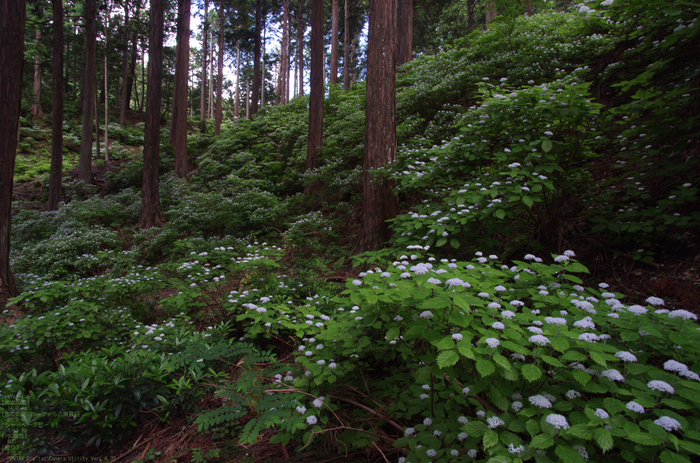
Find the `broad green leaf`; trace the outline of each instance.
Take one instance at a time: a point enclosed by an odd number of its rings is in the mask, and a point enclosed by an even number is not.
[[[562,336],[559,336],[555,337],[550,337],[551,347],[560,352],[565,352],[569,349],[570,345],[568,341]]]
[[[609,430],[602,428],[597,428],[595,432],[595,438],[596,442],[603,452],[604,453],[613,448],[614,443],[613,442],[613,438]]]
[[[529,196],[525,195],[523,195],[522,200],[523,204],[524,204],[529,207],[532,207],[534,203],[534,202]]]
[[[479,359],[476,363],[476,367],[478,371],[481,375],[485,377],[490,375],[495,372],[495,367],[494,363],[489,360],[483,359]]]
[[[400,329],[397,327],[395,327],[388,330],[386,336],[385,334],[385,339],[388,340],[392,340],[398,337],[400,333]]]
[[[577,381],[583,385],[587,384],[591,379],[591,375],[581,370],[572,370],[572,375],[576,381]]]
[[[542,144],[542,148],[545,153],[551,151],[552,147],[552,143],[550,140],[546,139],[547,140],[543,140]]]
[[[505,210],[501,209],[499,209],[494,212],[494,216],[498,218],[499,219],[504,219],[505,215]]]
[[[537,366],[533,364],[528,364],[522,367],[522,374],[525,379],[530,382],[534,381],[538,379],[542,376],[542,370]]]
[[[671,451],[666,450],[661,453],[660,458],[661,463],[691,463],[691,460],[687,457]]]
[[[697,455],[700,455],[700,445],[696,443],[688,441],[679,440],[678,444],[679,444],[680,448],[691,453],[693,453]]]
[[[545,449],[551,447],[554,443],[553,437],[547,433],[543,433],[538,435],[533,438],[530,445],[535,448],[541,449]]]
[[[473,361],[474,357],[474,354],[471,348],[466,346],[459,346],[458,349],[460,353],[466,357],[472,359]]]
[[[526,424],[526,428],[528,432],[531,436],[533,436],[540,432],[541,429],[539,424],[537,420],[529,419]]]
[[[560,361],[553,357],[545,355],[540,356],[544,361],[553,366],[558,367],[562,367],[564,366]]]
[[[595,437],[595,433],[596,427],[590,427],[585,424],[577,424],[568,429],[567,433],[576,437],[581,438],[587,440],[591,440]]]
[[[451,349],[455,347],[455,342],[450,335],[444,337],[439,341],[435,343],[434,342],[435,347],[439,350],[444,350]],[[395,338],[390,338],[393,339]]]
[[[556,455],[564,462],[569,463],[585,463],[585,461],[579,452],[571,447],[564,445],[558,445],[555,450]]]
[[[448,367],[454,365],[459,359],[459,355],[456,351],[452,350],[447,350],[440,353],[437,358],[437,363],[440,368]]]
[[[452,303],[449,299],[443,296],[439,296],[437,297],[429,298],[422,301],[418,306],[419,308],[424,309],[436,309],[448,307]]]
[[[492,430],[487,430],[489,431],[486,431],[483,437],[483,443],[485,448],[489,448],[497,444],[499,439],[498,434],[496,431]]]

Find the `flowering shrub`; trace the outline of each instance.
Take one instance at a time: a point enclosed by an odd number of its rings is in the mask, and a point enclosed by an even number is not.
[[[406,461],[470,461],[474,458],[525,459],[535,457],[576,461],[613,454],[640,460],[651,451],[669,461],[686,461],[700,450],[694,429],[698,424],[697,393],[700,387],[696,361],[700,336],[692,312],[664,310],[662,299],[648,298],[646,306],[622,303],[623,295],[607,292],[605,283],[599,288],[582,287],[577,274],[587,270],[567,252],[550,265],[531,255],[509,267],[499,265],[497,256],[483,257],[467,262],[403,257],[384,268],[367,271],[360,279],[349,281],[343,296],[324,308],[299,310],[283,304],[269,304],[264,311],[256,305],[241,319],[252,318],[255,326],[294,326],[303,343],[298,349],[297,360],[306,374],[281,383],[314,397],[326,396],[317,405],[303,403],[292,418],[296,429],[307,429],[305,440],[336,426],[346,426],[342,440],[362,445],[362,430],[348,425],[344,420],[361,420],[367,409],[373,414],[369,432],[388,425],[402,431],[395,445],[406,448]],[[367,382],[364,394],[345,386]]]

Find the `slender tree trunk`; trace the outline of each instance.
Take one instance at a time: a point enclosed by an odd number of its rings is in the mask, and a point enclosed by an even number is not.
[[[470,33],[474,31],[475,25],[475,12],[476,0],[468,0],[467,10],[468,28],[468,33]]]
[[[297,47],[297,65],[299,77],[298,82],[298,94],[302,96],[304,95],[304,63],[303,59],[304,51],[304,34],[306,27],[303,14],[304,0],[299,0],[298,9],[298,14]]]
[[[96,132],[95,141],[95,147],[96,159],[100,159],[100,136],[99,127],[100,123],[99,112],[99,101],[97,92],[96,91],[94,100],[95,116],[95,134]]]
[[[486,12],[486,16],[485,20],[486,24],[486,28],[488,31],[488,23],[492,21],[496,17],[497,13],[497,5],[495,1],[492,1],[486,5],[487,10]]]
[[[265,15],[263,14],[262,30],[263,34],[262,45],[261,68],[260,85],[260,107],[264,108],[266,101],[266,69],[267,71],[266,62],[266,26]]]
[[[138,36],[135,26],[132,35],[132,46],[130,58],[130,65],[127,79],[126,98],[123,98],[123,102],[126,102],[126,106],[124,109],[124,122],[121,122],[121,116],[120,119],[120,124],[123,124],[126,120],[126,110],[130,109],[131,106],[132,92],[136,93],[136,101],[139,112],[141,108],[138,97],[138,93],[134,85],[136,78],[136,66],[138,55]],[[140,16],[141,6],[141,0],[136,0],[136,13],[135,19],[138,24]]]
[[[207,79],[207,69],[208,47],[208,0],[205,0],[204,5],[204,20],[203,29],[202,60],[201,83],[200,117],[200,133],[206,133],[206,115]]]
[[[208,104],[207,109],[208,119],[213,119],[214,109],[214,48],[213,31],[212,31],[209,62],[210,69],[209,76]]]
[[[52,150],[48,205],[48,211],[57,211],[61,196],[62,176],[63,123],[63,64],[64,54],[63,17],[63,7],[62,0],[52,0],[53,10],[53,105],[52,112]]]
[[[96,99],[96,0],[86,0],[86,38],[85,61],[83,91],[83,122],[80,155],[78,170],[78,177],[82,180],[88,183],[94,183],[92,172],[92,145],[94,110]]]
[[[187,178],[187,107],[189,60],[190,18],[191,0],[178,0],[176,67],[174,81],[174,93],[171,132],[170,136],[175,155],[175,171],[177,176],[181,178]]]
[[[138,228],[143,229],[164,225],[165,220],[161,211],[159,192],[159,164],[162,76],[164,25],[164,0],[150,0],[151,9],[149,31],[149,54],[148,95],[146,113],[145,139],[143,156],[144,160],[142,195],[142,210]]]
[[[339,48],[339,0],[332,0],[332,22],[331,45],[330,77],[330,85],[332,89],[338,84],[338,70]]]
[[[105,51],[104,64],[104,106],[104,133],[105,155],[105,162],[109,162],[109,143],[108,145],[109,130],[108,126],[109,122],[109,104],[108,100],[109,96],[108,85],[108,73],[107,58],[107,54]],[[107,43],[104,44],[107,46]]]
[[[14,277],[10,267],[11,207],[15,161],[18,142],[18,135],[23,67],[24,43],[26,12],[26,0],[0,0],[0,70],[0,293],[6,293],[10,296],[18,295]]]
[[[124,27],[125,28],[124,35],[124,54],[123,67],[122,86],[120,110],[120,116],[119,123],[122,127],[126,121],[126,111],[129,105],[129,101],[127,98],[127,83],[129,71],[129,43],[128,39],[129,13],[129,6],[127,1],[125,0],[124,5],[125,20]]]
[[[398,67],[412,60],[413,39],[413,0],[399,0],[397,24],[397,45],[396,66]]]
[[[237,44],[237,49],[236,53],[237,57],[236,59],[237,63],[236,78],[236,88],[234,112],[234,119],[237,124],[240,117],[240,82],[241,74],[240,70],[241,66],[240,40]]]
[[[143,111],[144,109],[146,97],[146,92],[145,87],[146,81],[145,72],[146,74],[145,55],[145,47],[142,46],[141,65],[141,96],[139,103],[139,112]]]
[[[350,61],[351,39],[349,19],[349,10],[350,0],[344,0],[344,90],[349,91],[351,87],[350,72]]]
[[[248,79],[246,81],[246,119],[251,119],[250,108],[250,102],[251,98],[250,93],[250,83]]]
[[[309,137],[307,153],[306,171],[310,172],[318,167],[318,156],[323,144],[323,126],[325,89],[324,84],[324,32],[323,27],[324,19],[323,0],[312,0],[311,33],[311,60],[310,83],[309,122]],[[309,194],[315,190],[316,186],[310,185],[305,188],[305,193]]]
[[[44,115],[41,105],[41,83],[42,63],[40,54],[37,52],[34,59],[34,84],[33,88],[34,92],[34,101],[31,110],[33,118],[37,120],[43,119]],[[36,45],[38,49],[42,37],[40,28],[37,28],[35,35]]]
[[[254,117],[258,111],[258,99],[260,95],[260,83],[261,79],[260,75],[261,67],[261,46],[262,0],[256,0],[256,17],[255,34],[254,57],[254,62],[252,94],[252,98],[250,110],[250,118]]]
[[[357,80],[357,70],[355,66],[357,62],[357,44],[358,38],[359,37],[355,36],[352,41],[351,50],[351,61],[353,64],[351,75],[351,87],[355,87]]]
[[[392,181],[382,180],[372,176],[373,172],[395,161],[397,148],[395,103],[396,88],[395,81],[395,11],[392,0],[370,0],[369,8],[368,60],[365,150],[363,169],[363,222],[360,247],[364,251],[379,249],[389,237],[389,229],[386,221],[395,217],[398,209]]]
[[[289,102],[289,89],[290,37],[289,4],[289,0],[284,0],[283,7],[283,29],[279,67],[278,78],[279,99],[278,103],[285,104]]]
[[[223,80],[223,72],[224,56],[223,52],[224,40],[224,9],[223,0],[220,0],[219,9],[219,32],[218,55],[218,74],[216,106],[216,119],[215,134],[220,136],[223,113],[222,106]]]

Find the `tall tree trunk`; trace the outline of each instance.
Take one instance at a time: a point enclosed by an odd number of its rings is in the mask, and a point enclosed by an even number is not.
[[[125,20],[124,27],[124,54],[123,67],[122,86],[120,110],[120,116],[119,123],[122,127],[126,121],[126,111],[129,105],[129,100],[127,97],[127,83],[129,71],[129,43],[128,39],[129,13],[129,6],[127,1],[125,0],[124,5]]]
[[[15,161],[18,142],[18,135],[23,68],[24,42],[26,14],[26,0],[0,0],[0,70],[0,293],[6,293],[10,296],[18,295],[14,277],[10,267],[11,207]]]
[[[35,54],[34,63],[34,83],[33,87],[34,95],[34,99],[31,111],[33,118],[37,120],[43,119],[44,115],[41,105],[41,83],[42,63],[40,53],[39,55],[38,50]],[[42,37],[40,28],[37,28],[35,36],[37,51]]]
[[[53,105],[52,112],[52,151],[48,203],[48,211],[57,211],[61,196],[62,176],[63,123],[63,61],[64,57],[63,10],[62,0],[52,0],[53,10]]]
[[[92,145],[94,110],[96,99],[96,0],[86,0],[86,39],[85,60],[83,88],[83,119],[81,145],[79,162],[78,167],[78,177],[82,180],[88,183],[94,183],[92,172]]]
[[[398,209],[397,199],[394,194],[392,181],[386,180],[382,181],[372,176],[373,172],[395,161],[397,148],[395,107],[396,101],[395,68],[395,13],[392,0],[370,0],[369,7],[368,60],[367,87],[365,151],[363,169],[363,222],[360,247],[364,251],[379,249],[389,237],[389,228],[386,221],[395,217]]]
[[[99,101],[97,91],[95,93],[94,105],[95,111],[95,134],[96,132],[95,141],[95,147],[96,159],[100,159],[100,135],[99,128],[100,124],[99,111]]]
[[[124,122],[121,121],[121,115],[120,118],[120,124],[124,125],[126,114],[126,110],[130,108],[132,96],[132,90],[137,93],[136,97],[137,101],[138,110],[141,111],[141,106],[139,105],[138,94],[134,86],[136,79],[136,66],[138,55],[138,37],[136,28],[135,26],[132,35],[132,46],[130,58],[130,65],[127,80],[126,97],[122,99],[126,104],[124,110]],[[136,13],[135,19],[138,24],[140,16],[141,6],[141,0],[136,0]]]
[[[279,76],[280,86],[280,101],[283,105],[288,103],[289,99],[289,84],[290,62],[290,29],[289,6],[289,0],[284,0],[283,7],[283,31],[281,47],[280,68]]]
[[[306,27],[303,14],[304,0],[299,0],[298,9],[298,19],[297,42],[297,65],[299,77],[298,82],[298,94],[302,96],[304,95],[304,63],[303,59],[304,51],[304,34]]]
[[[213,30],[211,36],[211,41],[209,63],[210,68],[209,77],[208,97],[207,116],[208,119],[213,119],[214,107],[214,49]]]
[[[240,40],[237,44],[237,49],[236,53],[237,57],[236,59],[237,63],[236,78],[236,91],[234,115],[234,119],[237,124],[239,122],[240,114],[240,82],[241,74],[240,70],[241,66]]]
[[[202,60],[201,83],[200,116],[200,133],[206,133],[206,118],[207,80],[207,69],[208,47],[208,0],[205,0],[204,5],[204,20],[203,29]]]
[[[324,99],[325,94],[324,79],[324,4],[323,0],[312,0],[311,31],[311,61],[310,84],[309,119],[309,136],[307,154],[306,171],[310,172],[318,167],[318,152],[322,149],[323,139]],[[310,185],[305,188],[305,193],[309,194],[316,189],[316,185]]]
[[[105,155],[105,162],[109,162],[109,146],[108,141],[109,131],[108,127],[109,121],[109,100],[108,77],[108,61],[107,54],[109,49],[108,45],[109,37],[109,31],[111,31],[112,23],[112,14],[113,1],[108,0],[108,10],[107,15],[109,19],[107,27],[105,31],[105,44],[104,67],[104,133]]]
[[[351,45],[351,62],[357,64],[357,36],[352,39]],[[354,65],[351,74],[351,87],[355,86],[357,79],[357,70]]]
[[[344,90],[349,91],[351,87],[350,72],[350,62],[351,38],[349,20],[349,10],[350,0],[344,0]]]
[[[339,43],[339,39],[338,35],[339,31],[339,0],[332,0],[332,22],[331,45],[330,77],[330,85],[332,90],[337,85],[338,81],[338,75]]]
[[[219,9],[219,32],[218,55],[218,79],[217,86],[216,109],[216,119],[215,134],[220,136],[223,113],[222,106],[223,80],[224,77],[223,72],[224,56],[223,52],[224,40],[224,9],[223,0],[220,0]]]
[[[260,95],[260,83],[261,79],[260,75],[261,67],[261,40],[262,4],[262,0],[256,0],[256,15],[255,34],[254,57],[254,70],[253,75],[252,98],[250,110],[250,118],[254,117],[258,111],[258,99]]]
[[[492,21],[496,17],[497,13],[497,5],[495,1],[492,1],[486,5],[487,10],[486,12],[486,16],[485,20],[486,24],[486,28],[488,31],[488,23]]]
[[[473,32],[475,27],[475,12],[476,0],[468,0],[467,11],[467,16],[468,24],[467,29],[469,33]]]
[[[143,157],[144,161],[142,195],[142,210],[138,228],[143,229],[164,225],[165,220],[161,211],[159,192],[159,163],[162,77],[163,55],[164,21],[164,0],[150,0],[151,8],[149,30],[149,55],[148,94],[146,112],[146,121]]]
[[[412,60],[413,41],[413,0],[399,0],[397,24],[397,42],[396,65],[398,67]]]
[[[146,79],[145,75],[146,71],[145,56],[146,49],[145,51],[145,46],[142,46],[141,65],[141,97],[139,103],[139,112],[144,111],[146,96],[146,89],[145,91]]]
[[[176,61],[172,118],[170,138],[174,148],[175,158],[175,172],[178,177],[187,178],[187,105],[188,89],[190,22],[191,0],[178,0],[177,38]]]
[[[260,107],[263,108],[266,103],[266,69],[267,71],[266,62],[266,17],[263,11],[262,31],[263,35],[262,44],[261,68],[260,85]]]
[[[250,119],[251,118],[250,109],[250,102],[251,98],[250,93],[250,83],[248,79],[246,79],[246,119]]]

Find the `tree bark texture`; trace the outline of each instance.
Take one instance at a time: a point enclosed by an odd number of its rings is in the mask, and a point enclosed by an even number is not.
[[[223,0],[220,0],[219,13],[219,26],[218,49],[218,79],[217,86],[216,109],[216,119],[215,134],[220,136],[223,112],[222,105],[223,81],[224,77],[223,73],[224,55],[223,51],[224,41],[224,9]]]
[[[139,225],[139,229],[146,229],[155,226],[162,226],[165,221],[161,209],[159,194],[159,163],[160,141],[161,101],[163,54],[164,18],[164,0],[150,0],[151,7],[149,31],[149,51],[148,94],[146,106],[146,121],[143,160],[144,158],[142,196],[142,210]]]
[[[281,48],[280,77],[281,75],[280,95],[282,105],[289,103],[290,52],[290,28],[289,5],[289,0],[285,0],[283,4],[283,32]]]
[[[236,62],[237,60],[236,83],[236,90],[234,115],[234,119],[236,123],[239,121],[240,115],[240,85],[241,71],[240,73],[241,64],[240,41],[237,44],[237,54]]]
[[[174,81],[174,92],[171,135],[171,142],[174,148],[175,160],[175,171],[177,176],[181,178],[187,178],[187,105],[189,70],[189,52],[191,0],[178,0],[176,67]]]
[[[350,54],[351,44],[350,46],[351,38],[349,20],[349,10],[350,0],[344,0],[344,69],[344,90],[349,91],[351,87],[350,70]]]
[[[48,211],[57,211],[61,196],[62,176],[63,123],[64,104],[63,99],[63,64],[64,56],[63,7],[62,0],[52,0],[53,10],[53,86],[52,131],[52,149],[50,175],[48,205]]]
[[[304,0],[299,0],[298,9],[298,19],[297,42],[297,65],[299,77],[298,82],[298,94],[302,96],[304,95],[304,63],[303,59],[304,51],[304,33],[306,28],[306,24],[304,20],[303,8],[304,6]]]
[[[96,99],[96,0],[86,0],[86,38],[85,61],[83,80],[83,90],[82,94],[83,102],[83,118],[81,142],[80,155],[78,167],[78,178],[88,183],[94,183],[92,172],[92,145],[94,111]]]
[[[208,46],[208,0],[205,0],[204,5],[204,14],[202,56],[201,88],[200,111],[200,132],[202,133],[206,132],[206,119],[207,115],[206,111],[207,89],[207,68]]]
[[[396,66],[398,67],[412,60],[413,43],[413,0],[399,0],[397,24],[397,45]]]
[[[338,70],[339,48],[339,0],[332,0],[332,21],[331,44],[330,78],[329,81],[332,90],[338,83]]]
[[[252,92],[252,100],[250,104],[250,118],[254,117],[258,111],[258,100],[260,96],[261,76],[261,46],[262,0],[256,0],[256,15],[255,34],[254,57],[254,66]]]
[[[127,84],[129,73],[129,43],[128,39],[129,13],[129,7],[128,2],[124,1],[124,8],[125,17],[124,28],[124,52],[122,86],[120,110],[120,116],[119,123],[122,127],[126,121],[126,111],[129,106],[129,100],[127,97]]]
[[[23,68],[25,24],[26,20],[26,0],[0,0],[0,61],[0,291],[15,297],[18,293],[10,266],[11,208],[14,170],[17,147]]]
[[[34,63],[34,78],[33,87],[34,99],[31,111],[33,118],[37,120],[43,119],[44,115],[41,105],[41,85],[42,63],[40,55],[37,50],[35,54]],[[36,46],[38,50],[42,36],[41,31],[38,27],[35,34]]]
[[[368,60],[367,85],[365,149],[363,168],[363,222],[360,247],[364,251],[379,249],[389,239],[389,228],[386,221],[395,217],[398,209],[397,199],[394,194],[392,181],[379,179],[371,175],[373,171],[395,161],[397,148],[396,128],[395,39],[395,15],[392,0],[370,0],[369,7]]]
[[[311,31],[311,59],[310,82],[309,121],[309,136],[307,153],[306,172],[312,171],[318,167],[318,154],[322,147],[323,141],[324,97],[325,96],[324,77],[324,0],[312,0]],[[315,189],[311,186],[305,187],[305,193],[310,193]]]
[[[468,33],[473,32],[475,27],[475,14],[476,0],[468,0],[467,13],[467,19],[468,21],[467,25],[467,29]]]

